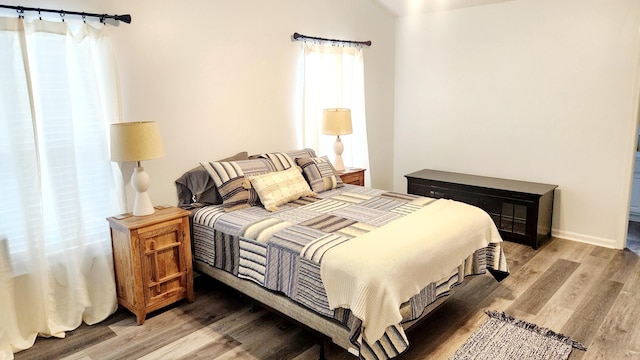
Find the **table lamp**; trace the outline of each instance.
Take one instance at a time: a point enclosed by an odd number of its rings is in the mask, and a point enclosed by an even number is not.
[[[133,209],[133,216],[142,216],[149,215],[154,213],[154,209],[147,191],[150,183],[150,178],[141,165],[141,161],[159,158],[164,155],[160,132],[156,122],[126,122],[120,123],[112,124],[110,128],[111,142],[111,161],[136,161],[137,165],[131,177],[131,184],[136,193]]]
[[[345,170],[342,158],[344,147],[341,141],[340,135],[352,134],[351,110],[344,108],[331,108],[323,110],[322,127],[321,133],[327,135],[337,135],[336,141],[334,144],[334,149],[335,155],[334,166],[337,171],[343,171]]]

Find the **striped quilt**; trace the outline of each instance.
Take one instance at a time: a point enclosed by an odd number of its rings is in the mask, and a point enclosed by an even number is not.
[[[351,341],[359,351],[360,359],[394,358],[408,348],[408,341],[400,324],[388,328],[382,338],[372,343],[365,342],[362,335],[362,322],[353,316],[348,309],[330,309],[320,273],[323,255],[332,248],[433,203],[434,199],[350,185],[321,193],[314,197],[307,197],[282,206],[275,212],[268,212],[261,205],[226,213],[220,205],[202,208],[195,212],[193,219],[194,258],[275,291],[281,292],[290,298],[323,315],[335,318],[351,330]],[[408,301],[403,307],[403,322],[418,318],[429,304],[448,293],[452,287],[462,282],[465,276],[484,273],[488,269],[493,273],[507,274],[508,269],[501,246],[499,242],[469,254],[465,260],[445,278],[430,284]]]

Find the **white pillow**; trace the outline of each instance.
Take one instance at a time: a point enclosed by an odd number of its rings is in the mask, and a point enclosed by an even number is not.
[[[305,196],[314,196],[316,195],[310,188],[308,184],[302,175],[300,167],[292,167],[286,170],[247,177],[250,182],[251,186],[257,193],[261,202],[268,211],[276,211],[279,205],[282,205]]]

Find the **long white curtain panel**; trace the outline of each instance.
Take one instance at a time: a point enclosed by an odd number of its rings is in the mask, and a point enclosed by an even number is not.
[[[91,324],[102,320],[115,311],[117,305],[109,231],[105,217],[120,213],[123,208],[116,188],[118,175],[109,159],[107,130],[110,123],[119,121],[117,82],[111,45],[104,25],[73,22],[0,18],[0,191],[2,195],[0,203],[0,359],[13,358],[13,353],[32,346],[38,334],[61,337],[84,322]]]
[[[334,153],[333,147],[336,140],[335,136],[321,135],[321,126],[323,109],[330,108],[351,108],[352,128],[352,134],[342,136],[341,140],[344,145],[343,160],[346,167],[357,167],[369,169],[369,160],[365,106],[363,50],[361,46],[337,45],[331,43],[309,40],[301,43],[304,54],[303,69],[303,108],[301,132],[302,146],[316,149],[317,153],[332,158]],[[365,171],[365,183],[370,185],[370,171]]]

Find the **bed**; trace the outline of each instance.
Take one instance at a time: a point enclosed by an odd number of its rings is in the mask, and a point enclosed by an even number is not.
[[[279,153],[266,153],[251,159],[205,162],[191,171],[199,172],[201,180],[186,179],[186,174],[176,181],[181,206],[192,209],[192,235],[195,269],[222,282],[277,311],[328,337],[335,343],[363,359],[395,358],[409,347],[405,331],[436,307],[468,276],[489,272],[499,281],[509,274],[498,231],[488,215],[478,208],[450,200],[434,199],[351,185],[342,183],[326,158],[316,156],[312,149]],[[207,191],[216,192],[205,204],[203,194],[209,180],[214,183]]]

